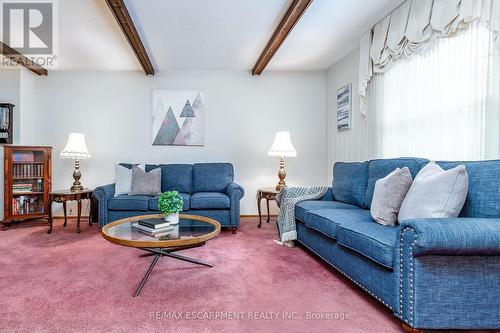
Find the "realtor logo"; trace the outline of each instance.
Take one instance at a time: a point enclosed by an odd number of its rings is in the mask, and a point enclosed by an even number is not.
[[[52,1],[34,2],[29,2],[9,1],[2,1],[2,19],[3,37],[2,41],[22,54],[29,55],[35,54],[40,55],[53,53],[54,31],[53,25],[54,19],[54,7]]]

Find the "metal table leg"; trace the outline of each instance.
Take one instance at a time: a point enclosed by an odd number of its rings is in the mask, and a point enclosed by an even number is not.
[[[162,248],[141,248],[141,250],[147,251],[147,253],[140,255],[140,257],[144,257],[154,255],[153,260],[136,290],[135,291],[133,297],[135,297],[139,295],[144,285],[148,279],[153,269],[158,261],[162,257],[167,257],[196,264],[205,266],[210,267],[214,267],[207,263],[198,260],[193,258],[188,257],[172,253],[177,251],[189,249],[201,246],[206,243],[202,243],[191,246],[184,247]]]

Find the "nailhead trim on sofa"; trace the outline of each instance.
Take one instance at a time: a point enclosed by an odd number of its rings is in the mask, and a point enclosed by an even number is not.
[[[97,199],[98,203],[98,222],[100,227],[103,227],[105,222],[105,218],[104,217],[106,213],[106,209],[103,204],[105,200],[105,194],[103,190],[97,190],[95,191],[94,192],[94,197]]]
[[[311,248],[310,247],[299,240],[298,240],[301,244],[307,248],[318,256],[331,266],[357,285],[376,299],[391,310],[392,311],[394,311],[392,307],[388,304],[384,302],[381,298],[374,294],[369,290],[362,285],[357,281],[350,276],[341,269],[335,265],[331,263],[326,259]]]
[[[414,313],[413,309],[414,299],[414,263],[413,250],[417,242],[417,235],[414,229],[410,227],[405,227],[402,231],[400,235],[400,286],[399,293],[400,291],[399,304],[399,312],[398,317],[408,324],[413,327],[414,317],[413,319]],[[404,318],[403,309],[403,272],[404,268],[403,261],[403,241],[405,232],[413,232],[414,236],[414,239],[411,244],[409,250],[409,268],[410,272],[409,285],[409,319]]]
[[[239,227],[240,223],[240,207],[239,200],[243,199],[244,193],[244,192],[243,188],[239,187],[234,190],[231,194],[230,200],[231,202],[231,225],[234,227]],[[233,204],[233,203],[238,203],[234,205]]]

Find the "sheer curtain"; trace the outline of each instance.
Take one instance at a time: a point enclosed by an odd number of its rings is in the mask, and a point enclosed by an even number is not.
[[[488,158],[499,158],[499,147],[500,107],[499,103],[500,83],[499,50],[494,45],[492,32],[482,23],[477,22],[472,24],[471,28],[460,31],[456,36],[436,39],[433,45],[423,55],[414,55],[406,59],[398,59],[386,73],[375,75],[369,85],[369,107],[374,118],[376,155],[383,157],[414,156],[438,160],[472,160]]]

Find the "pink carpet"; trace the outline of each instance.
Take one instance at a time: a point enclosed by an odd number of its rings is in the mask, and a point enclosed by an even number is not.
[[[82,226],[82,234],[76,234],[74,222],[64,229],[61,221],[57,221],[52,235],[46,234],[46,224],[38,221],[16,224],[7,231],[0,232],[0,331],[5,332],[192,332],[400,332],[399,323],[388,310],[343,277],[302,248],[288,248],[275,245],[272,240],[276,237],[276,226],[272,223],[263,225],[262,230],[256,227],[256,219],[245,218],[237,235],[225,231],[202,247],[180,252],[213,263],[214,268],[207,268],[166,258],[161,258],[139,297],[132,299],[132,293],[151,261],[152,257],[138,258],[142,251],[109,243],[101,237],[99,227]],[[333,319],[308,318],[308,312],[332,314]],[[227,317],[223,319],[210,319],[217,315]]]

